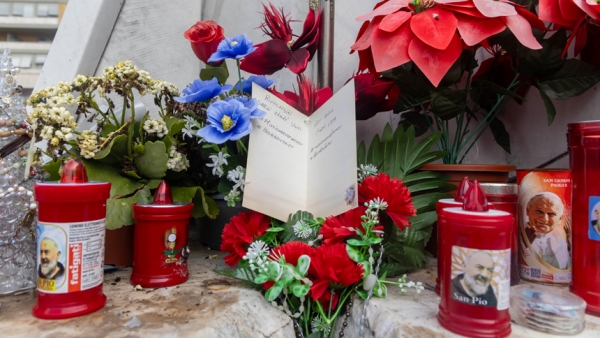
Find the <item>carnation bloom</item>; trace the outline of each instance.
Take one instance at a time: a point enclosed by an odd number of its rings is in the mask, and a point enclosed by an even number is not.
[[[203,81],[199,79],[194,80],[189,86],[182,90],[183,96],[174,98],[177,102],[184,103],[204,101],[209,100],[219,95],[227,92],[232,89],[232,85],[227,85],[221,86],[216,78],[214,78],[211,80]]]
[[[412,202],[409,189],[405,187],[403,182],[395,178],[391,179],[387,174],[381,173],[376,176],[370,176],[365,178],[358,188],[359,200],[359,204],[367,203],[372,200],[379,198],[387,203],[386,213],[401,230],[409,226],[408,216],[416,216],[416,211]]]
[[[414,62],[435,87],[442,79],[461,54],[463,45],[474,46],[490,37],[503,31],[508,27],[520,42],[525,46],[532,49],[542,48],[533,35],[531,25],[543,24],[536,16],[508,1],[482,0],[432,0],[426,1],[390,0],[380,2],[373,11],[356,19],[360,22],[373,18],[368,25],[363,27],[357,41],[351,48],[358,51],[363,51],[370,48],[376,72],[381,72],[401,65],[410,61]]]
[[[184,32],[184,36],[191,44],[192,50],[199,59],[205,63],[207,63],[210,56],[216,51],[219,44],[224,38],[224,29],[212,20],[207,20],[205,21],[199,21],[187,30]]]
[[[277,92],[275,88],[269,91],[305,115],[310,116],[324,104],[328,100],[334,95],[330,87],[320,88],[313,81],[301,74],[297,76],[298,89],[298,93],[294,92],[286,91],[283,93]]]
[[[356,236],[357,234],[355,229],[358,229],[364,233],[365,229],[362,225],[362,221],[361,217],[365,214],[366,208],[363,206],[359,206],[335,217],[327,217],[320,230],[320,235],[323,235],[323,242],[327,245],[339,243],[344,243],[347,238],[350,237]],[[379,226],[372,228],[375,230],[383,230],[383,226]]]
[[[366,120],[381,112],[392,110],[400,94],[399,90],[393,81],[382,78],[378,75],[370,73],[363,73],[353,77],[355,84],[356,108],[356,120]]]
[[[230,252],[224,259],[227,264],[232,267],[239,263],[242,258],[246,253],[249,246],[255,239],[265,234],[270,225],[270,221],[269,217],[260,213],[251,211],[242,212],[230,219],[230,222],[225,225],[222,234],[222,243],[219,251]]]
[[[248,134],[252,131],[252,125],[250,121],[251,117],[253,111],[246,107],[243,103],[238,100],[220,100],[212,103],[207,109],[207,120],[208,124],[196,133],[209,143],[217,144],[221,144],[229,140],[237,140]]]
[[[361,280],[363,276],[363,268],[351,260],[346,251],[346,244],[322,245],[317,248],[311,258],[311,263],[309,269],[309,274],[313,283],[310,293],[313,300],[319,301],[328,308],[331,299],[332,308],[336,307],[338,299],[338,294],[329,290],[343,288],[349,286]]]
[[[231,38],[227,38],[220,42],[216,51],[211,56],[208,60],[210,62],[218,62],[228,58],[235,59],[240,59],[248,55],[257,49],[253,45],[253,44],[244,33]]]
[[[241,88],[244,94],[252,95],[252,84],[255,83],[261,87],[266,89],[272,85],[276,81],[263,76],[259,76],[253,75],[246,79],[242,80]],[[234,86],[236,90],[240,91],[240,85],[239,83]]]
[[[264,5],[264,21],[261,25],[262,31],[273,39],[256,45],[256,52],[244,59],[241,64],[241,69],[250,73],[263,75],[264,74],[270,75],[279,70],[286,67],[296,74],[300,74],[305,71],[309,61],[312,59],[318,47],[319,39],[319,30],[321,14],[317,16],[313,10],[309,10],[304,25],[302,33],[294,40],[289,17],[284,14],[282,9],[278,12],[274,5],[270,4],[270,9]]]

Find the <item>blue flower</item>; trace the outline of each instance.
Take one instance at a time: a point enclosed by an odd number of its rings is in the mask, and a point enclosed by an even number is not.
[[[253,47],[253,44],[244,33],[231,38],[226,38],[219,43],[216,53],[215,51],[208,60],[208,62],[218,62],[230,58],[235,59],[239,59],[244,57],[256,50],[256,47]]]
[[[237,140],[248,134],[252,131],[252,125],[250,121],[252,111],[238,100],[221,100],[213,103],[207,108],[207,119],[208,125],[198,131],[198,135],[208,142],[215,144],[221,144],[229,140]]]
[[[221,86],[216,78],[211,79],[213,80],[204,81],[197,79],[189,86],[182,90],[183,96],[173,98],[178,102],[183,103],[204,101],[209,100],[232,89],[232,85],[227,85]]]
[[[276,81],[263,76],[259,76],[253,75],[248,78],[249,79],[243,80],[242,81],[242,85],[243,93],[245,94],[247,93],[251,95],[252,93],[252,83],[255,83],[265,89],[266,89],[272,85]],[[240,87],[239,83],[235,85],[235,89],[240,92]]]
[[[250,118],[260,118],[266,115],[266,112],[260,109],[258,109],[258,103],[257,99],[253,98],[249,98],[245,96],[239,96],[235,97],[229,97],[225,99],[226,101],[235,100],[240,102],[247,108],[251,111],[251,115]]]

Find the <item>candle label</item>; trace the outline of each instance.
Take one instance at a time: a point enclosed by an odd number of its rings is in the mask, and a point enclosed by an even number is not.
[[[104,263],[105,219],[72,223],[56,223],[38,222],[37,230],[38,238],[37,247],[38,257],[37,262],[38,290],[48,293],[66,293],[82,291],[101,285],[103,281]]]
[[[593,240],[600,241],[600,196],[590,196],[589,199],[589,223],[588,221],[589,226],[588,235],[589,239]]]
[[[457,246],[452,246],[451,269],[451,299],[459,302],[477,306],[493,307],[499,310],[505,310],[509,308],[510,298],[510,270],[511,252],[510,248],[503,250],[486,250],[474,249]]]
[[[568,170],[543,170],[537,171],[526,170],[516,172],[519,185],[519,263],[521,277],[527,280],[551,284],[568,284],[571,280],[571,176]]]

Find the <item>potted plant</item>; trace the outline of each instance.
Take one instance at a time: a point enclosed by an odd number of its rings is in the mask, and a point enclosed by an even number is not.
[[[218,212],[213,201],[204,194],[204,190],[194,178],[188,175],[189,163],[184,147],[183,131],[186,127],[186,121],[175,116],[176,106],[174,99],[180,91],[173,85],[164,81],[152,79],[146,71],[139,69],[129,60],[104,68],[102,75],[96,77],[79,75],[71,82],[60,82],[56,85],[32,93],[28,103],[33,109],[27,116],[35,138],[47,141],[45,149],[37,148],[31,162],[37,172],[46,173],[49,181],[58,180],[62,164],[69,158],[79,158],[83,160],[90,180],[111,182],[112,186],[107,206],[107,246],[105,263],[129,266],[132,258],[133,222],[131,205],[135,202],[150,202],[153,191],[164,178],[172,185],[173,199],[179,202],[194,202],[194,217],[208,216],[214,218]],[[135,104],[137,95],[153,95],[158,115],[154,117],[148,112],[139,111],[144,107]],[[93,124],[90,129],[79,131],[82,118]],[[72,106],[76,109],[74,114],[69,111]]]
[[[374,75],[394,81],[400,92],[394,106],[394,112],[402,114],[400,124],[405,127],[413,126],[417,135],[441,130],[442,136],[437,144],[439,149],[445,151],[444,164],[461,164],[484,132],[490,129],[497,144],[510,154],[510,138],[499,115],[511,99],[521,103],[531,86],[538,90],[546,109],[549,125],[553,122],[556,112],[550,98],[562,100],[581,94],[600,81],[600,69],[590,63],[574,58],[565,59],[569,45],[575,41],[575,56],[585,49],[588,61],[591,48],[586,48],[585,37],[596,30],[595,22],[599,17],[597,4],[570,5],[567,17],[574,20],[566,22],[554,0],[539,1],[539,18],[533,2],[523,1],[517,3],[511,2],[462,0],[456,1],[403,2],[391,0],[378,3],[373,11],[362,16],[357,20],[365,21],[352,48],[360,57],[359,71],[368,71]],[[560,25],[550,30],[541,19]],[[491,170],[506,170],[511,168],[495,167]]]

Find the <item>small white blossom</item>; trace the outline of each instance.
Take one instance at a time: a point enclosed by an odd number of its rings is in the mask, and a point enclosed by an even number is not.
[[[371,164],[366,164],[368,165],[361,164],[359,168],[358,169],[358,182],[361,183],[365,178],[369,176],[373,176],[377,175],[378,171],[378,170],[375,166]]]
[[[311,236],[312,234],[312,229],[309,225],[303,224],[305,223],[300,220],[299,221],[295,223],[292,227],[295,235],[300,238],[305,239]]]
[[[266,272],[267,270],[268,257],[270,252],[268,245],[264,241],[258,240],[251,243],[246,253],[242,258],[249,261],[249,265],[252,271],[259,270],[259,272]]]
[[[167,135],[168,133],[168,129],[165,122],[163,120],[154,118],[148,118],[144,123],[144,124],[143,128],[145,132],[149,134],[149,135],[156,134],[157,137],[161,138]]]
[[[77,140],[80,151],[80,154],[84,157],[88,159],[93,158],[99,150],[98,139],[98,135],[90,130],[84,130],[77,138]]]
[[[227,179],[235,183],[232,190],[237,190],[238,188],[242,191],[244,191],[245,180],[245,170],[242,166],[237,166],[234,170],[230,170],[227,175]]]
[[[388,205],[384,200],[378,197],[369,202],[369,208],[372,209],[384,210],[387,209]]]
[[[192,138],[197,137],[196,132],[202,127],[200,123],[191,117],[189,116],[184,116],[185,122],[186,120],[185,126],[182,130],[182,135],[183,133],[184,137]]]
[[[312,319],[311,326],[312,332],[323,331],[324,335],[327,336],[331,330],[331,326],[325,321],[321,315],[318,315]]]
[[[212,164],[208,163],[205,165],[210,168],[212,167],[212,174],[216,176],[221,177],[224,173],[222,166],[228,164],[226,158],[230,156],[229,154],[221,152],[220,152],[216,155],[210,155],[209,157],[213,162]]]
[[[234,207],[236,203],[241,201],[241,195],[239,191],[235,190],[232,189],[224,198],[224,199],[229,207]]]
[[[172,170],[178,172],[188,169],[190,165],[186,155],[178,152],[175,146],[171,146],[169,156],[169,158],[167,162],[167,167]]]

